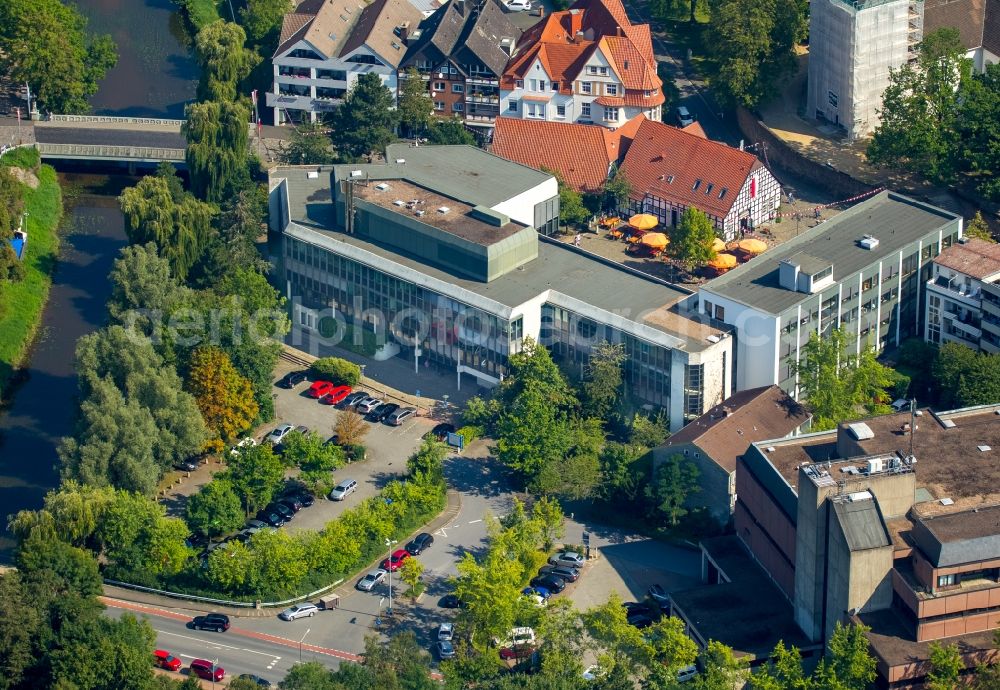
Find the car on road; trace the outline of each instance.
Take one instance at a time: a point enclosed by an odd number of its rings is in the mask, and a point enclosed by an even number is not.
[[[294,605],[284,610],[277,616],[281,619],[287,621],[293,621],[299,618],[310,617],[314,616],[319,610],[316,605],[309,603],[303,603]]]
[[[500,658],[504,660],[512,660],[530,658],[536,651],[535,647],[530,645],[520,645],[522,646],[505,647],[500,649],[499,654]]]
[[[178,672],[182,665],[182,661],[178,658],[174,656],[169,652],[165,650],[158,649],[153,652],[154,660],[154,664],[159,667],[174,672]]]
[[[369,412],[366,416],[366,420],[377,423],[383,421],[391,414],[398,410],[400,406],[395,403],[384,403]]]
[[[225,677],[225,672],[223,668],[208,660],[202,659],[193,659],[189,666],[191,673],[199,678],[210,681],[219,682]]]
[[[411,555],[404,549],[399,549],[392,553],[390,557],[384,560],[381,565],[381,568],[390,572],[396,572]]]
[[[376,397],[372,397],[370,396],[357,403],[356,410],[358,413],[366,415],[383,403],[382,400]]]
[[[288,373],[274,385],[287,389],[292,389],[297,385],[307,380],[308,376],[306,371],[294,371]]]
[[[331,381],[314,381],[307,391],[307,393],[311,398],[319,399],[333,391],[337,387]]]
[[[578,569],[564,566],[556,566],[548,565],[541,568],[538,575],[552,575],[560,578],[568,582],[575,582],[579,579],[580,573]]]
[[[388,571],[382,569],[378,569],[370,572],[360,579],[356,585],[356,588],[361,591],[371,591],[386,578]]]
[[[566,586],[566,581],[559,577],[549,574],[537,576],[530,581],[531,586],[542,587],[555,594],[562,592]]]
[[[416,412],[415,408],[408,407],[396,410],[385,418],[384,422],[391,426],[400,426],[408,419],[414,416]]]
[[[648,593],[649,597],[661,607],[669,605],[669,596],[661,585],[658,584],[654,584],[649,588]]]
[[[245,673],[238,676],[237,678],[249,681],[256,684],[258,687],[267,688],[273,687],[272,686],[271,682],[254,674],[249,674]]]
[[[506,4],[507,9],[512,12],[530,11],[532,6],[531,4],[531,0],[509,0]]]
[[[173,466],[177,470],[190,472],[198,470],[199,465],[199,461],[195,458],[176,461]]]
[[[280,444],[287,434],[294,430],[294,426],[290,424],[279,424],[264,440],[274,445]]]
[[[438,628],[437,639],[440,641],[449,641],[453,639],[454,633],[454,623],[450,622],[442,622]]]
[[[230,621],[228,616],[224,614],[211,613],[204,615],[194,617],[189,626],[196,630],[213,630],[220,633],[229,629],[230,625]]]
[[[554,565],[561,566],[567,566],[578,570],[582,568],[585,562],[585,558],[579,554],[574,552],[561,552],[551,557],[549,562]]]
[[[405,546],[406,551],[412,556],[416,556],[420,554],[432,545],[434,541],[434,537],[428,533],[419,534]]]
[[[438,605],[439,607],[447,609],[463,608],[463,603],[456,594],[448,594],[440,598]]]
[[[443,640],[438,642],[436,646],[439,658],[443,660],[447,659],[451,659],[455,657],[455,652],[454,647],[451,641]]]
[[[251,437],[244,437],[230,448],[230,456],[237,456],[243,449],[256,446],[257,442]]]
[[[346,385],[335,387],[320,398],[320,403],[328,405],[336,405],[343,401],[352,391],[351,387]]]
[[[448,423],[439,423],[431,430],[430,434],[440,441],[445,441],[449,433],[455,433],[456,429],[455,425]]]
[[[676,110],[676,118],[677,124],[681,127],[685,127],[694,123],[694,118],[688,109],[683,106],[678,106]]]
[[[282,526],[288,522],[287,519],[276,511],[268,511],[262,510],[257,515],[257,519],[265,522],[272,527],[277,528]]]
[[[355,391],[344,398],[344,399],[339,406],[346,409],[354,406],[358,403],[370,397],[370,393],[366,391]]]
[[[347,496],[356,491],[357,487],[357,481],[350,479],[341,481],[330,493],[328,497],[332,500],[337,501],[341,501],[345,500]]]

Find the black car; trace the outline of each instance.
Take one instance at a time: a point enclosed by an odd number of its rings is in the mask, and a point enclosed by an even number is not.
[[[181,471],[187,471],[189,472],[197,470],[199,466],[197,459],[186,459],[174,463],[174,468]]]
[[[280,527],[288,522],[287,519],[277,512],[273,512],[269,510],[262,510],[257,514],[257,518],[275,528]]]
[[[214,630],[220,633],[229,629],[230,625],[230,621],[228,616],[224,614],[212,613],[202,616],[196,616],[188,625],[196,630]]]
[[[559,577],[549,574],[534,577],[530,582],[531,586],[542,587],[553,593],[560,593],[566,588],[566,581]]]
[[[241,674],[237,678],[248,680],[254,683],[258,686],[264,688],[269,688],[273,686],[270,681],[253,674]]]
[[[339,446],[339,434],[335,433],[328,439],[324,442],[324,446]]]
[[[399,409],[399,405],[395,403],[383,403],[371,411],[366,417],[367,420],[371,422],[381,422],[394,412]]]
[[[638,614],[627,616],[627,623],[639,629],[647,628],[653,624],[653,620],[646,614],[638,613]]]
[[[292,389],[297,385],[307,380],[307,371],[294,371],[287,374],[275,384],[278,385],[276,386],[288,389]]]
[[[652,610],[650,606],[646,604],[634,602],[625,602],[621,605],[626,609],[626,613],[628,617],[639,615],[643,615],[650,616]]]
[[[447,594],[440,599],[438,603],[439,607],[448,609],[461,608],[463,604],[456,594]]]
[[[296,494],[293,498],[303,507],[308,507],[313,505],[315,500],[312,494],[306,493]]]
[[[408,543],[405,548],[408,553],[413,556],[417,556],[432,545],[434,541],[434,539],[432,535],[428,533],[421,533]]]
[[[362,400],[370,396],[370,394],[366,391],[357,391],[350,394],[336,406],[344,409],[351,408]]]
[[[289,521],[294,517],[295,511],[290,507],[276,501],[264,510],[270,512],[276,512],[288,521]]]
[[[576,582],[579,578],[579,570],[564,566],[556,566],[548,565],[541,568],[538,575],[550,575],[558,577],[568,582]]]
[[[434,427],[430,433],[437,439],[440,441],[444,441],[447,437],[449,433],[453,433],[456,431],[456,427],[452,424],[448,423],[440,423]]]

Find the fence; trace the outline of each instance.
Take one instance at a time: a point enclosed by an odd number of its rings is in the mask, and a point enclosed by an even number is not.
[[[244,602],[225,600],[167,591],[108,579],[103,580],[105,584],[131,590],[179,599],[219,605],[234,608],[243,608],[250,609],[283,607],[293,603],[313,598],[338,586],[344,582],[343,577],[341,579],[316,591],[301,595],[280,602]]]
[[[90,115],[72,115],[52,114],[47,117],[46,121],[53,122],[85,123],[92,124],[98,123],[109,124],[148,125],[180,128],[185,121],[176,119],[129,117]]]
[[[101,158],[111,160],[156,162],[161,161],[183,162],[185,158],[185,150],[173,148],[75,144],[59,144],[38,142],[36,146],[43,157],[96,159]]]

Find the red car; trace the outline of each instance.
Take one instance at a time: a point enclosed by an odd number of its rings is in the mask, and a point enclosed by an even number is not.
[[[158,649],[153,652],[154,658],[154,664],[159,667],[174,672],[178,672],[182,665],[182,661],[167,651]]]
[[[320,398],[329,393],[337,387],[334,384],[328,381],[317,381],[312,384],[308,390],[309,396],[313,398]]]
[[[215,664],[211,661],[203,659],[195,659],[190,664],[189,668],[192,673],[202,679],[218,682],[222,680],[225,676],[225,672],[223,668]]]
[[[345,385],[335,387],[320,398],[321,403],[329,405],[336,405],[343,401],[352,391],[352,387]]]
[[[515,647],[507,647],[500,649],[499,653],[500,659],[507,660],[522,659],[531,657],[535,653],[535,648],[531,646],[517,646]]]
[[[385,559],[381,564],[381,568],[392,572],[396,572],[411,555],[404,549],[400,549],[391,554],[390,558]]]

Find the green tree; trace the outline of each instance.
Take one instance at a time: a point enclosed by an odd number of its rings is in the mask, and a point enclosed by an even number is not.
[[[284,469],[281,459],[275,455],[269,444],[264,444],[246,448],[228,460],[228,469],[223,476],[231,481],[233,488],[240,497],[247,515],[255,513],[269,503],[274,496],[284,477]]]
[[[357,158],[374,153],[382,153],[387,145],[393,140],[397,115],[394,108],[395,102],[393,95],[376,72],[361,74],[336,112],[336,137],[339,149],[352,158]]]
[[[826,664],[830,674],[841,684],[836,687],[855,688],[867,688],[876,678],[876,661],[871,654],[865,627],[853,624],[845,626],[838,622],[832,635],[827,643],[828,658],[821,665]],[[825,676],[823,669],[818,669],[814,675],[819,680]]]
[[[661,412],[651,417],[644,414],[637,413],[633,416],[628,434],[629,443],[646,448],[654,448],[663,444],[670,434],[667,429],[669,422],[668,416]]]
[[[90,111],[88,99],[97,92],[100,81],[117,62],[116,48],[109,35],[90,36],[87,31],[87,20],[74,6],[64,4],[58,0],[20,0],[0,4],[0,68],[12,84],[29,84],[40,109],[62,113],[85,113]]]
[[[336,357],[326,357],[315,360],[310,366],[310,373],[318,379],[329,381],[337,385],[357,386],[361,378],[361,370],[359,365],[344,359]]]
[[[185,110],[186,120],[182,128],[187,142],[185,158],[190,176],[191,190],[199,198],[216,204],[233,195],[248,182],[249,127],[249,110],[244,103],[227,101],[219,102],[208,101],[189,105]]]
[[[359,678],[371,678],[371,681],[360,683],[355,680],[342,679],[343,686],[351,688],[367,688],[382,690],[431,690],[439,686],[430,676],[429,655],[418,642],[412,630],[391,636],[387,643],[377,636],[368,636],[365,640],[365,645],[363,674]],[[336,675],[341,676],[344,669],[343,665]],[[354,677],[358,678],[359,674],[353,673]]]
[[[976,365],[977,353],[973,350],[963,345],[952,342],[946,342],[938,349],[937,356],[931,367],[931,372],[940,405],[945,409],[952,409],[959,406],[958,390],[962,380],[969,378]]]
[[[246,6],[240,10],[241,22],[249,38],[254,42],[260,44],[265,43],[265,39],[276,33],[281,27],[283,16],[293,10],[293,0],[247,0]]]
[[[717,641],[710,641],[707,647],[700,655],[700,664],[703,670],[693,685],[698,690],[730,690],[743,687],[749,675],[749,657],[735,658],[732,649]],[[857,686],[859,689],[864,686]]]
[[[198,91],[200,101],[234,102],[237,98],[237,88],[240,82],[248,76],[261,59],[254,51],[245,48],[246,34],[243,28],[237,24],[220,20],[207,25],[200,30],[195,38],[195,56],[201,68],[202,75]],[[262,3],[256,2],[252,5],[259,8]],[[250,3],[244,12],[249,12],[251,8]],[[244,129],[247,121],[243,119]]]
[[[584,204],[582,195],[569,185],[564,183],[560,180],[558,185],[560,206],[560,222],[563,226],[572,227],[585,222],[591,214]]]
[[[287,143],[282,143],[278,158],[282,163],[294,165],[318,165],[336,162],[337,156],[331,145],[331,141],[326,127],[321,123],[302,123],[294,127],[291,132],[291,136]]]
[[[608,601],[604,604],[588,610],[583,617],[586,628],[590,636],[599,647],[598,663],[608,677],[617,677],[628,678],[637,676],[650,665],[653,659],[653,649],[644,636],[642,631],[628,623],[625,609],[620,598],[616,592],[612,592]]]
[[[344,686],[335,679],[333,672],[321,663],[314,661],[294,664],[279,685],[281,690],[343,690]],[[341,663],[341,668],[346,665]]]
[[[990,63],[982,73],[974,75],[966,81],[959,97],[961,111],[958,120],[958,130],[959,154],[966,169],[975,174],[978,192],[993,202],[1000,201],[1000,148],[995,143],[1000,140],[1000,65]]]
[[[195,494],[190,497],[185,508],[185,520],[192,530],[206,536],[214,536],[231,533],[241,527],[245,518],[240,499],[230,482],[223,479],[214,479],[206,484]]]
[[[418,136],[430,127],[432,120],[432,104],[428,94],[428,86],[417,69],[412,66],[405,71],[405,78],[400,78],[400,83],[397,109],[399,116],[399,123],[407,136]]]
[[[88,688],[94,690],[114,690],[120,688],[147,688],[153,683],[153,672],[150,662],[156,635],[148,621],[139,621],[130,613],[126,613],[118,620],[99,618],[82,625],[77,624],[67,637],[67,644],[52,650],[50,657],[54,682],[53,688]],[[92,661],[88,664],[80,664],[82,657]]]
[[[461,118],[455,117],[446,119],[436,119],[427,130],[427,137],[430,143],[438,145],[476,145],[475,137],[468,131]]]
[[[301,479],[310,486],[319,489],[316,493],[327,493],[332,472],[346,463],[343,447],[325,443],[315,432],[305,433],[291,432],[283,440],[283,459],[286,464],[296,466],[302,470]]]
[[[423,584],[421,580],[425,569],[422,563],[417,559],[412,557],[405,560],[399,570],[399,579],[408,586],[410,596],[415,600],[423,590]]]
[[[447,453],[447,447],[434,439],[428,438],[422,441],[420,447],[407,461],[407,467],[409,475],[415,482],[433,485],[444,485],[443,463]]]
[[[786,647],[783,641],[779,641],[772,653],[769,666],[763,666],[751,677],[750,686],[755,690],[810,690],[812,686],[811,679],[804,673],[800,651],[795,647]]]
[[[255,583],[254,591],[259,593],[272,592],[286,592],[294,589],[307,573],[308,562],[302,547],[302,543],[283,530],[257,532],[250,538],[249,545],[254,557],[253,568]]]
[[[925,684],[928,690],[954,690],[960,686],[961,672],[966,668],[956,644],[943,645],[935,641],[930,643],[930,655],[929,659],[930,669],[925,680]]]
[[[956,405],[960,407],[966,407],[996,403],[1000,398],[1000,355],[983,353],[978,353],[970,371],[960,377],[955,394]]]
[[[597,485],[596,497],[606,503],[612,503],[616,505],[634,505],[642,496],[642,491],[646,481],[645,472],[638,460],[646,454],[647,449],[641,445],[610,442],[605,445],[600,457],[601,469],[601,478]]]
[[[178,189],[170,178],[163,174],[143,177],[136,186],[125,189],[119,199],[122,211],[128,221],[126,228],[130,241],[134,244],[154,243],[160,255],[168,262],[171,275],[183,280],[204,251],[211,231],[211,222],[214,212],[213,208]],[[138,305],[147,309],[152,305]]]
[[[108,302],[108,309],[112,322],[124,325],[139,325],[140,311],[150,314],[169,312],[176,299],[184,300],[186,293],[172,276],[168,259],[159,256],[156,243],[151,242],[146,244],[136,244],[123,248],[114,263],[110,275],[112,292]]]
[[[563,510],[557,500],[543,497],[536,501],[532,508],[532,519],[539,525],[542,536],[542,549],[547,551],[551,550],[556,540],[564,536],[565,527]]]
[[[217,288],[218,283],[238,271],[249,271],[259,274],[266,274],[270,269],[270,265],[256,248],[256,242],[265,231],[268,210],[266,190],[263,185],[254,185],[242,189],[234,196],[223,201],[220,213],[215,216],[214,226],[217,233],[211,237],[205,253],[199,263],[195,282],[200,286]]]
[[[214,437],[205,445],[220,452],[226,443],[231,442],[240,433],[250,427],[259,410],[253,398],[251,383],[238,373],[227,355],[219,348],[212,346],[203,346],[195,350],[191,359],[187,387],[196,400],[206,425]]]
[[[541,467],[528,483],[529,490],[540,495],[553,495],[571,499],[581,499],[589,497],[600,478],[600,466],[599,457],[605,440],[601,420],[594,418],[584,418],[572,417],[559,429],[562,433],[552,439],[560,458],[555,457],[552,452],[546,453]]]
[[[689,268],[702,265],[713,259],[715,254],[712,244],[716,237],[714,225],[703,212],[690,205],[683,213],[678,224],[670,229],[669,234],[670,243],[666,249],[669,255],[679,260]]]
[[[30,597],[29,591],[20,574],[15,570],[0,576],[0,688],[20,688],[26,674],[36,661],[36,640],[40,640],[43,623],[42,612],[37,605],[28,605]]]
[[[622,366],[627,359],[623,343],[611,343],[604,341],[592,347],[589,360],[585,369],[585,377],[581,387],[583,408],[586,414],[606,421],[614,405],[622,391],[623,375]]]
[[[187,526],[179,519],[167,517],[163,506],[139,494],[126,491],[117,491],[104,508],[95,535],[96,540],[107,559],[131,573],[165,574],[172,575],[180,571],[190,554],[184,542],[189,533]]]
[[[604,184],[602,189],[605,209],[609,209],[615,211],[626,206],[634,190],[632,185],[626,177],[615,167]]]
[[[982,216],[982,212],[977,210],[973,218],[968,221],[964,229],[964,236],[966,237],[979,239],[991,243],[996,243],[988,226]]]
[[[654,481],[647,489],[647,496],[652,502],[657,513],[668,519],[671,525],[676,526],[680,518],[687,514],[687,510],[684,506],[689,497],[701,490],[698,481],[700,472],[694,464],[679,454],[671,454],[654,471]]]

